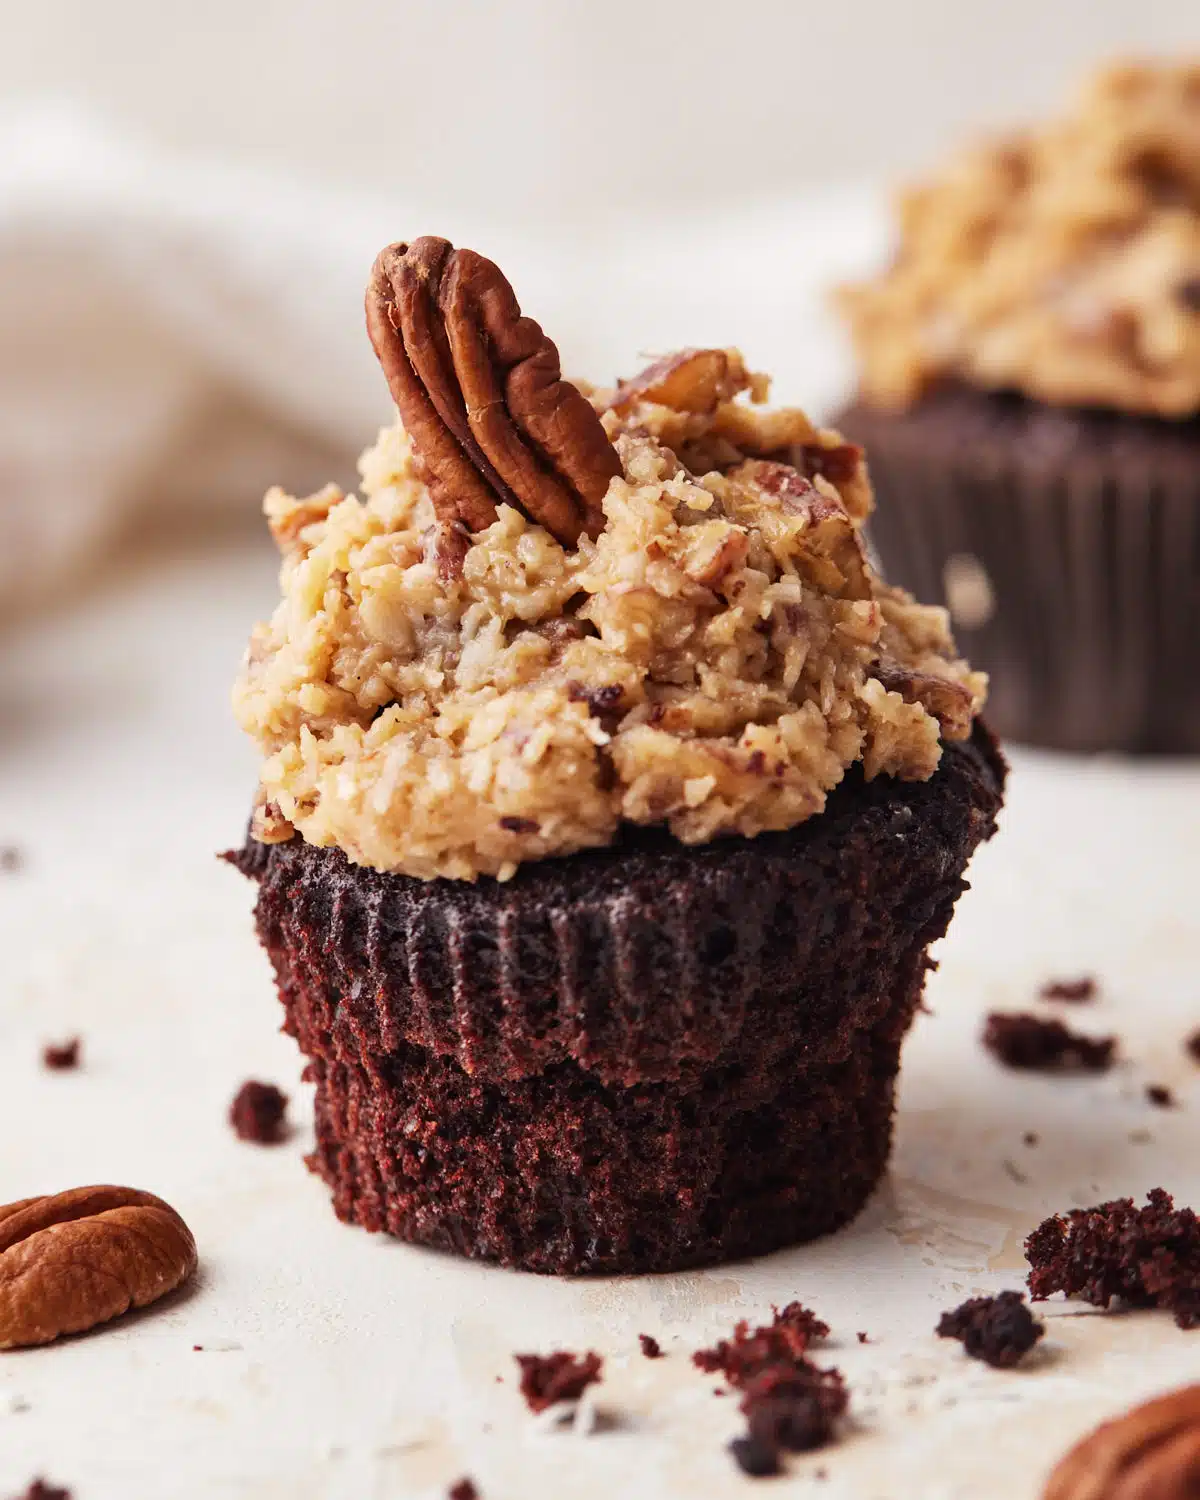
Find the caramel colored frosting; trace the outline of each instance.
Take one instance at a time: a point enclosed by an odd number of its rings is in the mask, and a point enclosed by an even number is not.
[[[1103,407],[1178,419],[1200,413],[1200,61],[1114,65],[1092,80],[1070,111],[1042,128],[969,151],[900,200],[899,248],[887,272],[841,293],[860,360],[862,393],[877,405],[903,408],[940,380],[957,380],[988,390],[1012,390],[1048,403]]]
[[[509,877],[523,862],[610,843],[622,824],[664,824],[685,844],[793,826],[822,811],[828,792],[859,762],[866,775],[926,779],[938,766],[942,739],[966,738],[984,696],[985,679],[956,658],[944,610],[921,606],[879,579],[860,536],[872,499],[860,451],[795,411],[765,408],[766,383],[727,351],[688,351],[612,392],[588,396],[620,463],[603,496],[603,526],[566,544],[514,505],[498,503],[494,520],[472,532],[436,509],[409,436],[395,424],[361,460],[361,497],[331,487],[305,500],[270,492],[265,512],[282,552],[282,600],[270,622],[256,628],[234,696],[237,715],[264,754],[254,832],[268,842],[299,834],[367,866],[424,878]]]

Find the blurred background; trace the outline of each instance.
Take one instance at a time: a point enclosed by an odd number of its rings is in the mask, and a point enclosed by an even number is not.
[[[604,382],[648,354],[686,343],[736,343],[777,378],[776,396],[822,411],[849,379],[843,350],[822,301],[830,283],[875,261],[886,248],[885,190],[972,133],[1045,114],[1097,59],[1200,47],[1200,7],[1188,0],[1009,0],[1004,6],[948,0],[846,0],[838,6],[801,0],[611,0],[604,8],[544,0],[213,0],[192,8],[146,0],[0,0],[0,491],[9,542],[0,551],[0,611],[43,600],[111,552],[114,539],[179,518],[255,517],[262,488],[273,479],[298,488],[353,475],[353,460],[389,407],[361,327],[361,289],[374,251],[386,241],[432,230],[473,245],[503,263],[526,306],[561,344],[567,368]]]

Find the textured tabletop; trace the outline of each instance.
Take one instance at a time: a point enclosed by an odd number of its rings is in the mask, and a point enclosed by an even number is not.
[[[253,756],[231,723],[226,693],[248,626],[274,595],[274,558],[258,543],[228,541],[180,555],[142,556],[57,614],[7,632],[0,655],[0,841],[23,851],[23,866],[0,879],[0,1202],[90,1181],[126,1182],[164,1195],[195,1229],[202,1272],[179,1297],[85,1338],[0,1358],[0,1494],[16,1493],[37,1473],[73,1488],[77,1500],[435,1496],[469,1472],[486,1500],[745,1495],[755,1484],[734,1471],[724,1445],[740,1428],[735,1403],[689,1363],[691,1350],[797,1296],[834,1326],[822,1358],[845,1370],[854,1416],[840,1445],[793,1461],[770,1492],[857,1500],[1033,1500],[1049,1463],[1074,1436],[1139,1395],[1200,1375],[1200,1333],[1184,1334],[1163,1314],[1107,1315],[1056,1301],[1046,1304],[1047,1336],[1022,1370],[995,1373],[932,1334],[939,1312],[969,1295],[1021,1284],[1023,1236],[1045,1213],[1163,1184],[1185,1202],[1200,1203],[1200,1163],[1194,1149],[1200,1074],[1181,1042],[1200,1022],[1200,769],[1018,754],[999,837],[980,853],[906,1052],[894,1169],[858,1222],[834,1238],[750,1264],[655,1278],[555,1282],[460,1262],[341,1226],[301,1160],[309,1147],[308,1098],[249,924],[250,888],[212,855],[239,839],[253,783]],[[1042,981],[1084,973],[1101,980],[1100,1001],[1065,1018],[1086,1030],[1119,1032],[1123,1063],[1106,1076],[1058,1079],[1003,1072],[977,1045],[984,1011],[1032,1006]],[[527,1415],[514,1389],[514,1351],[596,1348],[608,1361],[598,1404],[614,1421],[592,1435],[545,1430]],[[251,1075],[287,1088],[300,1129],[274,1150],[239,1143],[225,1124],[230,1096]],[[83,1070],[51,1074],[39,1066],[43,1041],[83,1035]],[[1169,1085],[1179,1107],[1157,1110],[1144,1097],[1147,1082]],[[668,1357],[648,1362],[637,1350],[639,1332],[656,1335]]]

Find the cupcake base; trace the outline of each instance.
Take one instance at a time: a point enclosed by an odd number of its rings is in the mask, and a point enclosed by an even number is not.
[[[537,1272],[660,1272],[761,1253],[828,1232],[854,1217],[887,1165],[899,1049],[923,990],[927,946],[946,929],[971,851],[992,831],[1002,792],[1004,767],[989,733],[980,727],[969,744],[947,746],[940,771],[926,784],[848,778],[819,818],[788,832],[685,849],[660,831],[632,830],[617,847],[522,867],[511,883],[422,882],[366,870],[299,840],[269,847],[250,842],[234,861],[260,884],[255,919],[278,976],[286,1026],[307,1054],[317,1091],[315,1168],[331,1186],[340,1218],[412,1241]]]
[[[948,604],[963,655],[991,676],[988,717],[1002,736],[1063,750],[1200,754],[1200,418],[1180,422],[1101,411],[1059,409],[1013,395],[951,387],[934,392],[905,412],[886,412],[859,402],[835,418],[838,428],[865,447],[878,505],[869,532],[887,576],[923,600]]]

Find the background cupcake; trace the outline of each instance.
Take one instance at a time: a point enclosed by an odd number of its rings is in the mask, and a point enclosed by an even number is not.
[[[898,583],[948,603],[965,650],[993,677],[989,715],[1002,734],[1071,750],[1200,751],[1200,362],[1200,62],[1122,65],[1098,75],[1068,114],[1044,127],[967,153],[901,201],[899,249],[884,275],[842,293],[860,363],[859,398],[836,420],[867,448],[880,506],[870,529],[885,568]]]

